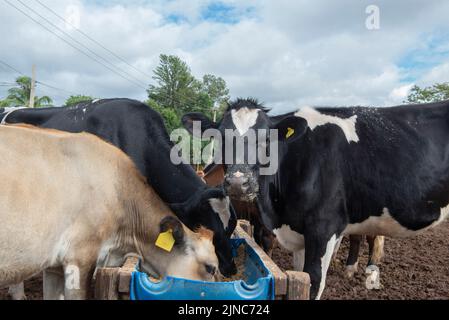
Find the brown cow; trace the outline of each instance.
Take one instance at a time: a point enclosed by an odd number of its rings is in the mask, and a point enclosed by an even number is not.
[[[16,284],[44,270],[44,298],[55,299],[63,296],[67,299],[86,299],[88,292],[89,284],[96,266],[120,266],[126,254],[135,253],[141,256],[145,271],[154,276],[170,275],[199,280],[213,280],[218,267],[218,262],[212,242],[212,233],[206,229],[196,233],[192,232],[179,221],[138,172],[131,160],[117,148],[88,133],[75,134],[20,125],[16,126],[2,126],[0,128],[0,181],[0,287]],[[167,251],[156,246],[155,242],[161,233],[175,241],[172,247],[168,246]]]

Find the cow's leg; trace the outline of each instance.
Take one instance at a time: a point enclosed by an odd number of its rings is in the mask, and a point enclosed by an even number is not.
[[[350,235],[349,237],[350,243],[348,257],[346,263],[346,268],[345,273],[348,278],[351,278],[357,272],[358,268],[358,264],[360,248],[361,243],[363,239],[363,236],[359,235]]]
[[[371,284],[369,288],[376,289],[380,289],[380,270],[378,266],[379,265],[384,254],[384,236],[367,236],[367,240],[369,247],[369,261],[365,273],[367,277],[366,283]]]
[[[13,300],[26,300],[27,298],[24,291],[24,284],[22,281],[21,283],[14,285],[10,286],[8,290],[8,293]]]
[[[367,240],[369,247],[369,259],[368,266],[373,265],[379,265],[384,254],[384,236],[367,236]]]
[[[274,237],[272,233],[266,228],[265,228],[259,219],[253,219],[252,222],[254,227],[254,231],[253,236],[257,244],[262,247],[265,252],[270,256],[271,256],[273,247],[274,239]]]
[[[293,252],[293,267],[295,271],[302,271],[304,270],[305,254],[305,249],[301,249],[303,250],[300,250]]]
[[[336,259],[339,249],[340,248],[343,237],[341,237],[339,238],[334,250],[332,258],[332,261]]]
[[[275,237],[273,233],[269,230],[263,226],[262,227],[262,241],[264,250],[267,254],[268,256],[272,257],[272,252],[273,250]]]
[[[64,300],[64,273],[62,268],[53,268],[44,270],[43,277],[43,294],[44,300]]]
[[[310,274],[311,283],[310,298],[319,300],[321,296],[325,286],[326,277],[329,265],[336,245],[339,237],[335,233],[331,236],[319,235],[315,233],[305,235],[305,262],[304,271]]]
[[[64,266],[64,295],[66,300],[85,300],[89,297],[90,283],[91,282],[94,269],[94,264],[87,264],[83,265],[77,264],[68,264]]]

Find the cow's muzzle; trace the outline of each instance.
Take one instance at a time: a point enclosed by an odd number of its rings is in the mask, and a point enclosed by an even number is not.
[[[229,195],[231,199],[249,202],[253,201],[257,196],[258,189],[257,184],[251,173],[239,171],[241,170],[234,171],[228,172],[225,176],[224,186],[228,195]]]

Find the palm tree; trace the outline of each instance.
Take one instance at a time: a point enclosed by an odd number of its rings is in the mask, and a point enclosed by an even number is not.
[[[26,76],[21,76],[16,79],[17,88],[16,86],[8,90],[8,95],[2,104],[7,105],[10,107],[29,106],[29,100],[31,89],[31,78]],[[52,100],[50,97],[46,96],[39,97],[35,96],[34,105],[36,107],[43,107],[52,105]]]

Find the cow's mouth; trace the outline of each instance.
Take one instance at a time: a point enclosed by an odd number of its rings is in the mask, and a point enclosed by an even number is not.
[[[232,200],[237,201],[248,203],[252,203],[251,204],[255,202],[257,197],[257,193],[255,192],[251,192],[247,193],[239,192],[232,191],[234,192],[227,192],[227,193]]]

